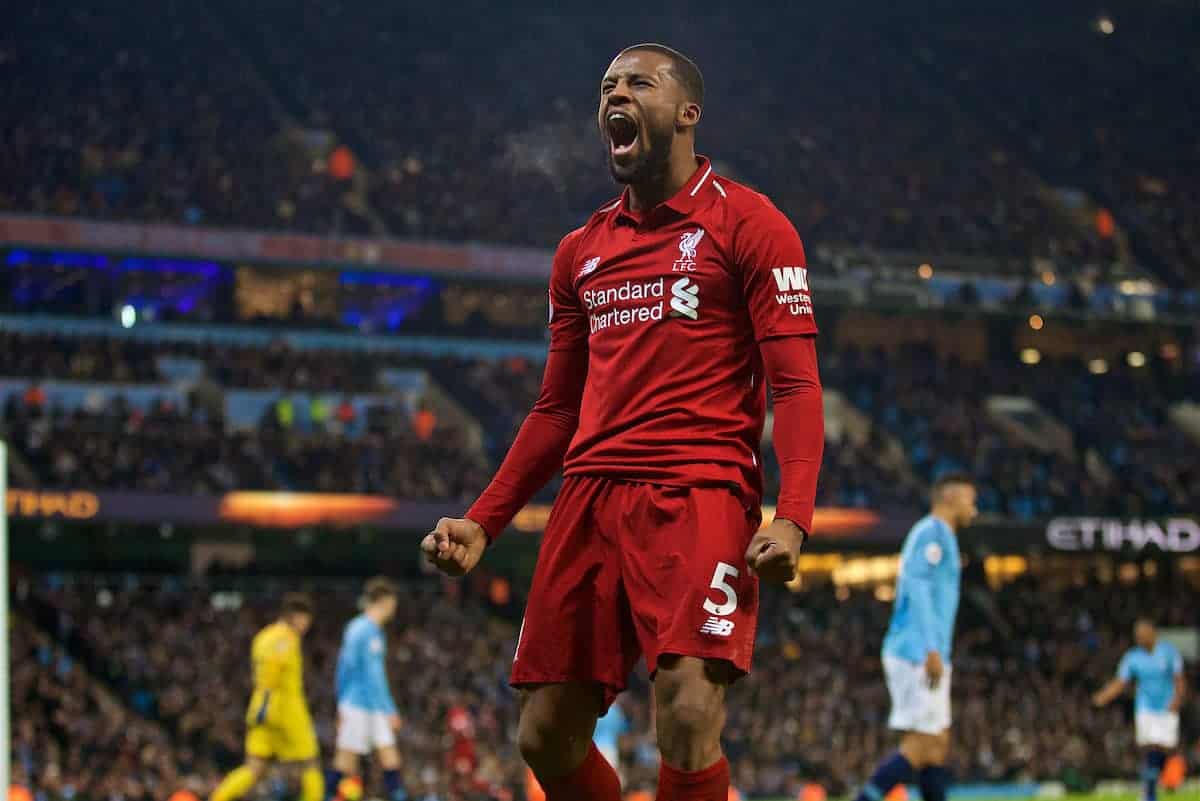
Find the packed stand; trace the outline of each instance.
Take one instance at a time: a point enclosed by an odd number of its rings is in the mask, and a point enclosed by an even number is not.
[[[270,490],[386,494],[401,497],[471,500],[491,476],[485,461],[468,443],[463,432],[451,426],[425,430],[404,418],[355,438],[344,437],[333,423],[319,431],[306,431],[282,424],[269,414],[257,431],[232,431],[186,407],[162,400],[145,410],[132,407],[119,397],[99,409],[49,409],[13,394],[5,404],[3,420],[9,438],[46,486],[198,494],[216,494],[236,490]]]
[[[1052,588],[1046,578],[1024,578],[993,592],[969,572],[954,654],[955,747],[950,758],[958,781],[1066,780],[1084,787],[1100,779],[1136,776],[1137,756],[1128,710],[1121,705],[1097,711],[1088,695],[1114,674],[1136,616],[1156,609],[1164,626],[1197,626],[1191,592],[1180,576],[1114,583],[1090,579]],[[54,638],[99,657],[104,679],[137,714],[162,725],[171,736],[158,761],[132,774],[144,782],[171,759],[185,759],[188,772],[211,783],[214,765],[227,767],[238,759],[249,683],[245,652],[255,631],[273,618],[273,596],[295,582],[258,581],[254,591],[222,592],[202,580],[152,578],[91,581],[44,579],[32,603],[53,625]],[[888,702],[878,654],[890,607],[869,592],[818,586],[801,594],[767,593],[761,613],[754,672],[731,690],[725,743],[735,785],[748,797],[797,796],[804,782],[817,781],[839,796],[861,783],[895,739],[886,729]],[[521,798],[522,772],[514,745],[517,699],[505,686],[517,633],[512,616],[496,616],[471,586],[437,581],[411,583],[404,591],[398,620],[389,625],[389,674],[405,725],[399,734],[408,786],[441,800]],[[333,668],[341,627],[355,613],[353,584],[323,585],[316,625],[304,640],[306,689],[326,754],[334,730]],[[619,700],[632,725],[620,748],[627,788],[652,787],[657,770],[647,684],[643,674]],[[1200,705],[1194,693],[1183,709],[1185,750],[1194,748]],[[79,762],[62,764],[67,780],[94,767],[95,753],[85,749]],[[37,700],[23,692],[15,695],[18,717]],[[88,711],[78,724],[92,726],[97,713]]]
[[[13,710],[12,753],[12,782],[40,790],[38,798],[54,801],[76,798],[86,799],[123,798],[129,801],[160,801],[180,789],[199,789],[214,781],[214,773],[193,761],[193,751],[176,748],[163,726],[135,712],[107,687],[91,676],[57,640],[18,615],[9,626],[11,672],[10,689]]]
[[[323,171],[315,171],[307,146],[292,135],[285,134],[260,77],[246,56],[238,52],[204,6],[185,2],[130,2],[106,9],[57,0],[35,4],[6,21],[0,37],[0,210],[112,219],[299,229],[320,234],[367,228],[341,201],[346,190]]]
[[[367,8],[341,2],[296,6],[272,2],[228,7],[261,35],[268,59],[295,82],[315,119],[336,119],[361,133],[382,162],[373,200],[398,234],[552,245],[615,192],[603,169],[602,149],[594,123],[596,88],[607,59],[628,41],[619,20],[584,6],[561,7],[556,15],[524,14],[482,3],[426,9],[418,19],[388,7]],[[1024,163],[923,80],[906,53],[896,53],[878,33],[829,9],[779,9],[760,17],[671,3],[643,15],[643,31],[701,57],[713,116],[699,131],[699,148],[717,157],[719,171],[765,190],[793,219],[809,244],[849,244],[937,253],[981,254],[1025,265],[1032,256],[1091,257],[1096,245],[1087,229],[1043,200],[1039,182]],[[529,81],[529,59],[534,51],[538,61],[556,66]],[[751,91],[744,90],[748,74],[770,77]],[[805,30],[806,48],[791,47],[795,30]],[[425,102],[430,95],[460,98],[450,105]],[[487,59],[456,59],[454,52],[488,53]],[[830,64],[838,64],[836,78],[827,77]],[[276,22],[297,15],[296,26]]]
[[[213,789],[222,772],[239,763],[245,731],[244,716],[250,691],[249,648],[254,634],[277,617],[278,594],[292,587],[282,580],[255,580],[252,591],[216,593],[203,581],[157,577],[81,583],[50,576],[30,605],[51,624],[57,640],[74,642],[81,653],[90,654],[103,671],[99,676],[134,710],[170,733],[171,759],[190,759],[194,774],[202,778],[201,797]],[[492,614],[472,585],[414,582],[403,584],[396,618],[389,624],[388,669],[404,724],[397,741],[404,757],[405,783],[413,797],[438,801],[511,801],[524,779],[514,740],[516,706],[505,682],[517,631],[513,620]],[[319,585],[318,612],[302,646],[305,656],[305,689],[324,755],[332,754],[336,717],[334,671],[343,626],[356,614],[357,583],[327,581]],[[69,766],[73,772],[90,768],[86,761]]]
[[[541,365],[521,357],[495,359],[427,358],[401,354],[298,350],[280,342],[262,348],[0,334],[0,376],[89,381],[164,381],[155,366],[163,356],[202,360],[217,383],[214,396],[196,389],[179,401],[164,397],[147,409],[137,409],[118,394],[101,404],[68,409],[49,404],[37,386],[6,398],[2,418],[11,439],[47,485],[210,493],[246,488],[385,493],[400,496],[470,500],[488,481],[539,393]],[[1156,359],[1139,369],[1115,364],[1098,376],[1082,362],[1048,360],[1033,366],[997,357],[972,365],[918,346],[891,351],[832,346],[822,339],[820,359],[824,386],[839,392],[867,418],[866,435],[827,441],[817,499],[819,505],[873,508],[916,508],[924,487],[945,471],[965,470],[981,478],[981,510],[1021,521],[1064,514],[1163,515],[1190,508],[1200,493],[1200,464],[1187,436],[1168,419],[1170,404],[1200,396],[1200,375],[1181,360]],[[276,388],[290,391],[385,392],[379,373],[388,366],[423,369],[482,424],[482,444],[465,429],[422,405],[414,414],[386,406],[362,419],[349,401],[311,411],[298,423],[292,403],[326,404],[319,394],[308,400],[284,396],[254,428],[226,425],[219,386]],[[989,397],[1026,396],[1072,434],[1062,448],[1035,448],[1006,430],[986,408]],[[778,472],[771,447],[764,451],[768,500],[778,492]],[[552,499],[555,482],[539,497]]]
[[[1192,368],[1157,364],[1127,370],[1115,364],[1109,374],[1093,375],[1082,361],[1022,365],[1015,358],[968,364],[921,346],[890,351],[849,348],[829,353],[822,361],[823,381],[837,388],[903,446],[914,472],[926,484],[945,472],[966,471],[980,478],[980,507],[982,512],[1024,520],[1067,514],[1161,515],[1189,509],[1200,492],[1200,465],[1186,436],[1167,417],[1167,406],[1200,392],[1200,375]],[[990,396],[1027,396],[1073,433],[1069,447],[1041,449],[1022,444],[990,414],[985,403]],[[1101,469],[1089,463],[1098,455]]]
[[[990,2],[973,4],[967,13],[944,15],[932,26],[914,56],[947,81],[948,87],[982,118],[1002,127],[1060,183],[1094,192],[1112,205],[1117,218],[1142,232],[1146,247],[1176,279],[1195,285],[1200,236],[1200,149],[1194,133],[1199,122],[1193,90],[1200,63],[1190,9],[1169,3],[1115,2],[1102,6],[1075,0],[1062,5],[1058,13],[1030,25],[1027,15],[1013,14],[1011,4]]]
[[[200,344],[178,341],[146,341],[105,337],[86,337],[32,334],[0,330],[0,377],[66,380],[88,382],[155,383],[171,379],[159,367],[160,358],[196,360],[203,363],[205,376],[225,388],[368,392],[382,390],[379,373],[384,368],[425,367],[429,360],[400,353],[357,350],[311,350],[292,347],[280,338],[264,346]]]
[[[370,168],[369,204],[393,235],[550,246],[613,195],[594,121],[596,85],[607,58],[629,41],[618,19],[581,5],[561,7],[554,15],[478,2],[424,8],[418,16],[393,7],[344,3],[218,2],[211,16],[175,3],[162,9],[135,3],[113,18],[51,2],[10,29],[0,70],[15,118],[0,143],[8,182],[0,206],[22,211],[292,228],[318,232],[362,230],[370,210],[342,198],[349,190],[312,163],[325,163],[284,135],[272,111],[274,94],[312,130],[335,130]],[[721,172],[765,191],[790,215],[808,244],[986,256],[995,270],[1031,275],[1036,256],[1073,264],[1122,258],[1087,222],[1052,199],[1025,159],[926,78],[910,54],[880,31],[827,9],[779,9],[760,18],[723,10],[703,11],[676,1],[643,15],[645,33],[700,55],[712,101],[698,143]],[[1047,104],[1058,98],[1034,78],[1024,92]],[[529,77],[530,58],[555,68]],[[794,47],[796,30],[804,30],[807,47]],[[152,16],[159,22],[152,30],[139,23]]]

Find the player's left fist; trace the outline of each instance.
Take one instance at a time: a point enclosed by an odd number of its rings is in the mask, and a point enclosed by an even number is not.
[[[754,535],[746,552],[745,557],[748,567],[764,581],[771,583],[787,583],[795,577],[800,552],[807,536],[801,528],[789,520],[777,518],[765,529],[760,530]]]

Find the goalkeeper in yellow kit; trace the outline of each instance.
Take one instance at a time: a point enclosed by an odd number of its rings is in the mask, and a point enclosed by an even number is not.
[[[212,794],[210,801],[233,801],[249,793],[264,774],[270,761],[280,762],[300,774],[301,801],[324,801],[324,780],[318,764],[318,743],[304,694],[300,641],[313,620],[313,605],[307,595],[289,592],[283,599],[280,619],[260,631],[253,640],[251,652],[255,688],[246,715],[247,729],[244,764],[229,774]]]

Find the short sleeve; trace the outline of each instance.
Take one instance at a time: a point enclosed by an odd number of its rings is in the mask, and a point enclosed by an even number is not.
[[[817,330],[813,310],[806,258],[802,242],[794,227],[784,214],[765,200],[738,221],[733,238],[733,255],[736,267],[740,270],[744,293],[756,340],[760,341],[771,337],[815,334]]]
[[[1171,671],[1173,676],[1183,675],[1184,670],[1184,661],[1178,649],[1172,648],[1171,659]]]
[[[913,578],[928,579],[933,576],[934,572],[946,557],[945,549],[932,529],[928,528],[918,534],[913,548],[907,556],[904,568],[906,574]]]
[[[1119,664],[1117,674],[1118,678],[1126,682],[1134,681],[1133,659],[1131,653],[1126,653],[1122,658]]]
[[[577,242],[581,232],[577,230],[569,234],[560,242],[553,259],[549,293],[549,317],[548,324],[550,335],[549,351],[586,350],[588,334],[587,318],[576,294],[573,280]]]

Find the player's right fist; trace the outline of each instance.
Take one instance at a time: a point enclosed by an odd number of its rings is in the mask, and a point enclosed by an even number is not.
[[[485,531],[480,525],[469,519],[441,518],[435,528],[422,540],[421,549],[428,561],[447,575],[456,577],[464,575],[476,566],[489,542]]]

